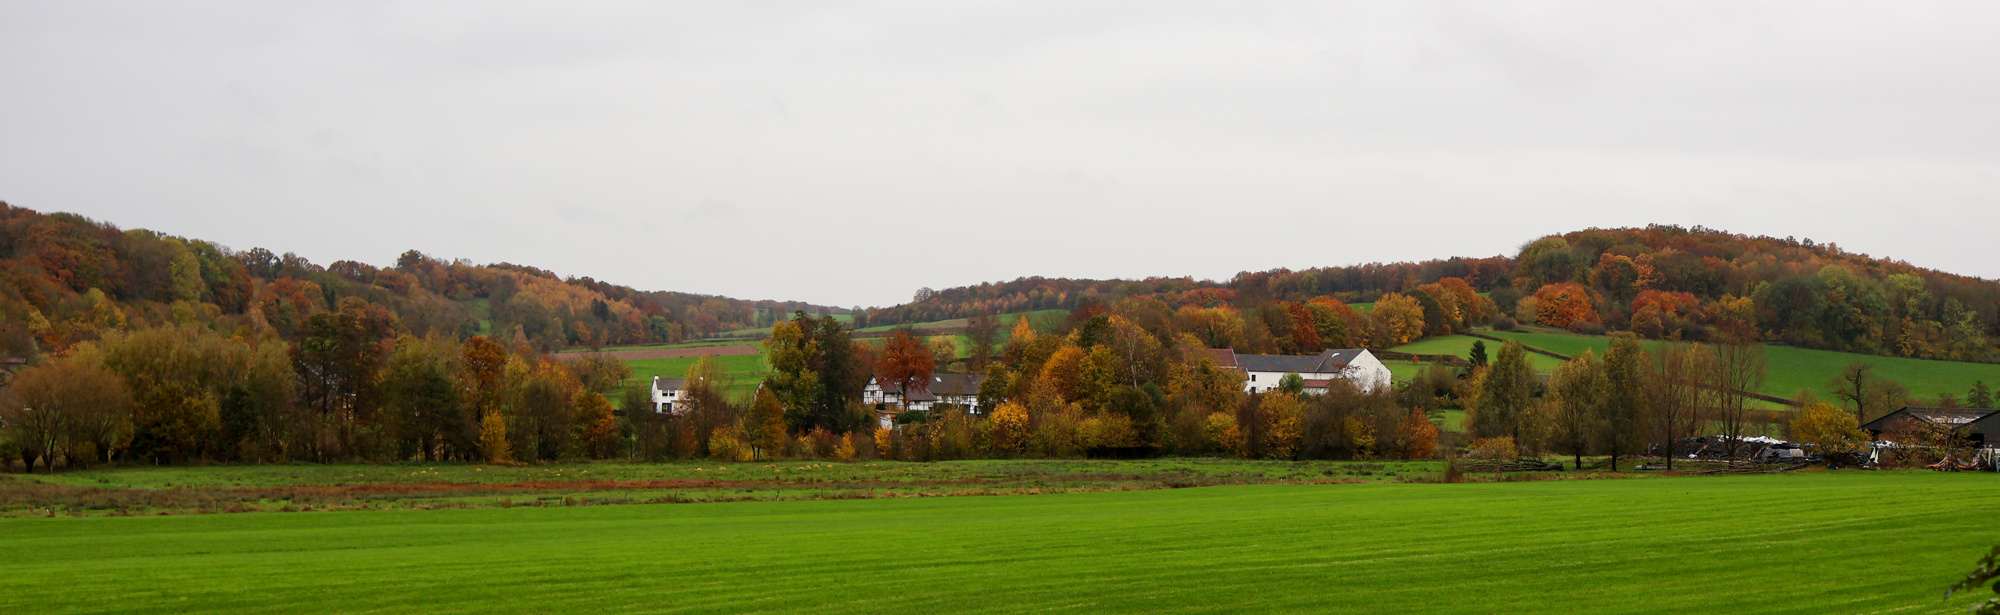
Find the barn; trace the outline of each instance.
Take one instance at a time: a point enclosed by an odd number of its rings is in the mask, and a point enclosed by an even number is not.
[[[2000,409],[1964,409],[1948,408],[1904,407],[1860,426],[1876,440],[1883,440],[1883,434],[1918,428],[1928,430],[1952,432],[1974,443],[1975,447],[1984,447],[1992,443],[2000,443]]]

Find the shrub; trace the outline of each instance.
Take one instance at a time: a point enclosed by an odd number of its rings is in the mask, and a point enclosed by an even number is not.
[[[1434,454],[1439,431],[1438,427],[1421,411],[1412,410],[1398,427],[1403,442],[1401,447],[1404,459],[1409,460],[1430,458]]]
[[[807,456],[818,458],[832,458],[837,456],[837,450],[844,440],[843,436],[837,435],[823,427],[816,427],[811,431],[799,437],[800,452]]]
[[[973,431],[971,418],[963,411],[952,409],[940,412],[934,419],[925,425],[928,438],[925,458],[929,460],[960,459],[974,455]]]
[[[880,458],[892,460],[896,459],[895,432],[890,428],[878,428],[874,433],[874,446]]]
[[[992,454],[1004,457],[1019,453],[1023,448],[1030,432],[1030,422],[1027,410],[1019,404],[1009,402],[998,405],[990,417],[991,433],[989,438]]]
[[[1079,432],[1081,410],[1072,405],[1056,409],[1036,419],[1034,428],[1029,437],[1028,447],[1031,454],[1047,458],[1072,458],[1080,456],[1083,451],[1083,444]]]
[[[1139,438],[1130,418],[1124,415],[1115,413],[1103,416],[1086,419],[1078,426],[1084,449],[1113,448],[1126,448],[1139,446]]]
[[[849,432],[841,437],[839,443],[834,450],[834,458],[844,461],[849,461],[854,460],[857,456],[854,434]]]
[[[1472,457],[1480,459],[1514,459],[1520,457],[1512,436],[1502,436],[1499,437],[1477,439],[1473,442],[1469,452]]]
[[[1514,331],[1518,329],[1518,322],[1512,317],[1504,316],[1496,316],[1490,323],[1491,328],[1497,331]]]
[[[742,436],[741,431],[733,426],[717,427],[711,434],[709,445],[711,457],[718,460],[746,462],[754,459],[754,452],[748,443]]]

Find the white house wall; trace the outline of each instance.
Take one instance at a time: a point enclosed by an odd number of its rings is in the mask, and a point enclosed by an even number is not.
[[[1269,391],[1278,388],[1280,380],[1287,374],[1293,372],[1263,372],[1247,372],[1244,391],[1252,393]],[[1329,379],[1335,377],[1337,373],[1325,372],[1314,372],[1310,373],[1299,373],[1302,379],[1311,380]]]
[[[1348,367],[1341,375],[1355,384],[1357,388],[1365,392],[1370,392],[1390,386],[1393,376],[1389,369],[1370,352],[1364,351],[1351,361]]]
[[[1346,368],[1337,372],[1298,373],[1304,380],[1324,380],[1338,377],[1349,380],[1360,390],[1367,392],[1390,386],[1392,379],[1391,371],[1370,352],[1365,350],[1349,362]],[[1246,373],[1244,391],[1249,393],[1266,392],[1276,389],[1281,379],[1290,372],[1275,372],[1254,371]]]

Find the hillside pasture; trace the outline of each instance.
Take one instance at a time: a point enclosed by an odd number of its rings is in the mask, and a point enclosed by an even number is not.
[[[1792,475],[1449,484],[1260,485],[1051,495],[449,510],[409,510],[0,520],[0,604],[15,612],[191,612],[300,613],[426,610],[449,612],[1184,612],[1498,613],[1955,613],[1980,596],[1941,596],[2000,535],[2000,527],[1971,522],[2000,506],[1987,474],[1821,472]]]
[[[733,381],[723,390],[733,398],[746,399],[769,372],[770,368],[761,354],[752,353],[728,356],[716,356],[724,371],[726,380]],[[653,376],[676,378],[684,377],[698,357],[672,357],[629,360],[623,361],[634,369],[634,381],[648,384]]]
[[[574,361],[581,360],[594,356],[602,356],[610,359],[628,362],[651,359],[684,358],[707,356],[737,356],[759,354],[763,351],[757,344],[737,344],[735,345],[716,345],[673,348],[628,349],[606,350],[600,352],[568,353],[554,355],[558,361]]]
[[[869,333],[884,332],[907,326],[927,334],[936,330],[946,330],[957,332],[967,326],[969,319],[962,318],[939,321],[901,325],[888,325],[868,327],[854,330],[858,333]],[[1015,325],[1016,321],[1023,317],[1029,318],[1031,326],[1047,320],[1059,320],[1068,316],[1071,310],[1065,309],[1050,309],[1019,313],[994,315],[1002,329],[1002,336]]]
[[[586,354],[599,351],[608,352],[672,349],[721,347],[726,346],[745,346],[753,348],[759,348],[760,340],[722,340],[720,341],[707,341],[687,342],[672,344],[659,344],[604,347],[598,350],[583,348],[570,349],[559,351],[555,354]]]
[[[1940,393],[1948,393],[1962,398],[1975,381],[1983,381],[1990,385],[2000,385],[2000,364],[1969,363],[1867,355],[1766,344],[1767,372],[1765,384],[1758,392],[1768,395],[1790,398],[1805,390],[1829,401],[1834,399],[1829,385],[1848,364],[1858,361],[1870,365],[1876,377],[1898,381],[1915,396],[1934,397]],[[1537,332],[1486,332],[1489,334],[1560,354],[1575,356],[1587,349],[1601,356],[1609,348],[1609,337]],[[1648,341],[1646,346],[1656,351],[1666,346],[1669,342]]]
[[[1413,343],[1391,348],[1392,351],[1419,354],[1444,354],[1465,358],[1469,357],[1473,344],[1484,342],[1489,361],[1496,357],[1502,343],[1463,335],[1448,335],[1423,339]],[[1528,353],[1528,359],[1533,369],[1542,372],[1553,371],[1563,361],[1544,355]]]

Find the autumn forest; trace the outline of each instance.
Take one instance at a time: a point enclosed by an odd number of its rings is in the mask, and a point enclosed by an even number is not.
[[[1728,350],[1648,356],[1639,340],[1695,342],[1686,348],[1740,349],[1756,342],[1873,355],[1970,362],[2000,362],[2000,284],[1840,250],[1837,245],[1667,226],[1576,231],[1528,241],[1516,255],[1242,273],[1222,283],[1189,279],[1091,280],[1031,278],[918,293],[910,303],[872,310],[649,291],[512,264],[477,265],[409,251],[385,268],[347,260],[323,265],[258,247],[246,250],[0,203],[0,351],[16,368],[5,394],[8,456],[29,468],[120,463],[449,460],[521,463],[570,459],[1067,457],[1130,452],[1275,458],[1429,458],[1438,448],[1505,441],[1510,450],[1628,455],[1714,419],[1644,407],[1642,389],[1730,375],[1710,364],[1749,360]],[[1610,354],[1578,357],[1544,384],[1534,380],[1518,343],[1478,349],[1466,364],[1439,364],[1387,391],[1338,386],[1324,395],[1304,395],[1297,381],[1254,395],[1208,351],[1301,356],[1335,348],[1388,349],[1431,337],[1529,326],[1616,338]],[[728,374],[714,356],[693,361],[681,412],[657,413],[647,383],[625,362],[589,350],[708,341],[749,330],[766,371],[747,394],[731,394]],[[860,395],[871,378],[910,385],[949,372],[980,375],[978,408],[903,412],[884,428]],[[911,324],[963,322],[930,340]],[[1441,427],[1445,408],[1465,410],[1463,426]],[[1708,390],[1741,393],[1747,388],[1718,379]]]

